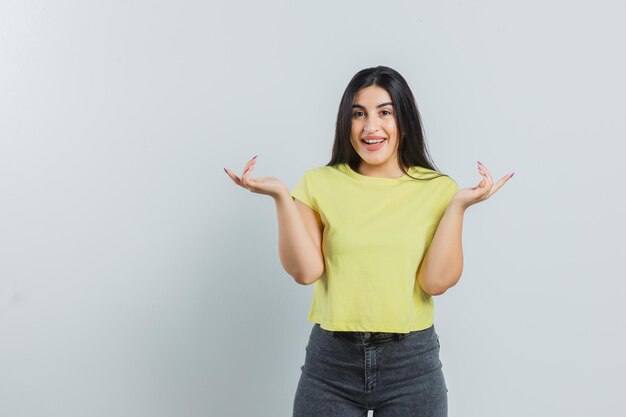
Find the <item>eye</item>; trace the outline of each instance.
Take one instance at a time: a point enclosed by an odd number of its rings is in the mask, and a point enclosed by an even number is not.
[[[381,110],[381,113],[385,113],[386,111],[387,114],[391,114],[392,113],[387,110],[383,110],[382,112]]]
[[[364,112],[361,111],[357,111],[353,113],[353,117],[359,117],[358,115]]]

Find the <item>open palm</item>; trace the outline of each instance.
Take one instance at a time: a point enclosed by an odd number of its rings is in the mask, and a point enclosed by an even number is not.
[[[279,193],[287,188],[285,184],[277,178],[271,177],[252,178],[251,173],[256,161],[256,155],[245,165],[244,170],[240,178],[227,168],[224,169],[229,177],[238,185],[249,190],[250,191],[256,193],[268,195],[275,197],[279,195]]]
[[[492,177],[487,168],[478,161],[478,169],[479,173],[483,178],[474,188],[466,188],[458,190],[452,200],[454,203],[466,208],[472,205],[490,198],[496,192],[512,177],[514,173],[508,174],[503,177],[494,185]]]

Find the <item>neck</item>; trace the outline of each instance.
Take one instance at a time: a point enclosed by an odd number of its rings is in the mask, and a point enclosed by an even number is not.
[[[367,176],[385,178],[400,178],[405,175],[404,171],[396,164],[392,166],[380,166],[368,164],[363,161],[361,161],[358,171],[359,174]]]

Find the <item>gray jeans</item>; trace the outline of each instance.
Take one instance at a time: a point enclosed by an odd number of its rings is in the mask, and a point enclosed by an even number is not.
[[[446,417],[448,409],[446,385],[439,356],[440,346],[434,325],[426,329],[408,333],[344,332],[325,330],[316,322],[312,328],[306,350],[305,360],[296,391],[293,406],[293,417],[366,417],[369,409],[377,417]]]

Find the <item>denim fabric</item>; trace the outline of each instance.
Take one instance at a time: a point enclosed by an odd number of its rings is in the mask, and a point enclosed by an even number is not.
[[[369,409],[377,417],[446,417],[448,412],[447,389],[439,356],[440,346],[434,325],[426,329],[405,333],[355,332],[342,332],[325,330],[316,322],[312,328],[306,350],[305,360],[296,391],[293,406],[293,417],[366,417]]]

